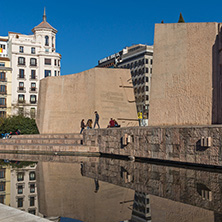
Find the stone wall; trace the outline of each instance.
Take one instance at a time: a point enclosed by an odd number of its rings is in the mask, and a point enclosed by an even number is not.
[[[99,162],[95,163],[84,163],[83,168],[83,175],[93,178],[98,178],[99,180],[107,182],[148,194],[157,196],[178,202],[187,204],[209,210],[213,211],[220,216],[222,212],[221,206],[222,204],[222,192],[221,194],[222,186],[222,174],[214,171],[206,171],[173,167],[161,165],[157,165],[146,163],[132,162],[121,160],[105,158],[99,158]],[[151,213],[152,211],[152,204],[151,206]]]
[[[194,127],[140,127],[118,128],[94,130],[85,130],[83,137],[83,145],[98,145],[101,153],[132,156],[156,159],[161,160],[175,161],[187,163],[220,166],[222,166],[222,153],[221,149],[222,139],[222,126],[198,126]],[[211,147],[205,147],[201,146],[201,137],[211,137]],[[130,137],[128,142],[124,145],[124,140],[125,136]]]

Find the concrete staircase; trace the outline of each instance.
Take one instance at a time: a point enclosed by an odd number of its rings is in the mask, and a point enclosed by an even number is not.
[[[4,139],[0,139],[0,152],[21,153],[38,154],[36,153],[43,154],[64,154],[62,155],[71,154],[82,154],[80,153],[88,154],[99,153],[98,147],[94,146],[85,146],[82,141],[83,137],[81,134],[33,134],[31,135],[13,135],[12,138]]]

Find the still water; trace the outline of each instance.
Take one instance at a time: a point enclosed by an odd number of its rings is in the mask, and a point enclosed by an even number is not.
[[[73,221],[96,222],[144,221],[161,222],[217,222],[222,221],[222,171],[218,170],[182,168],[173,166],[138,162],[130,162],[125,160],[105,158],[89,157],[80,157],[20,155],[0,154],[0,202],[5,204],[54,221]]]

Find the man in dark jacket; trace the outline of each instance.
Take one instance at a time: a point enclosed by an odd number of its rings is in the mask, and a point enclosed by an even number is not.
[[[81,129],[80,133],[81,135],[85,127],[84,119],[82,119],[81,124]]]
[[[98,128],[100,128],[99,123],[99,113],[98,115],[97,111],[95,111],[95,116],[94,129],[97,124]]]

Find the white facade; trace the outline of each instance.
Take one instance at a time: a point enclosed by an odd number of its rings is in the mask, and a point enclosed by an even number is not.
[[[0,57],[8,57],[8,37],[2,37],[1,35],[0,40]]]
[[[9,55],[11,60],[12,74],[12,115],[20,114],[22,113],[28,116],[35,117],[37,106],[38,97],[39,81],[44,78],[48,76],[60,76],[60,63],[61,55],[56,52],[56,36],[57,30],[52,27],[46,20],[45,12],[44,11],[43,20],[38,26],[34,27],[32,31],[34,35],[26,35],[17,33],[9,32]]]

